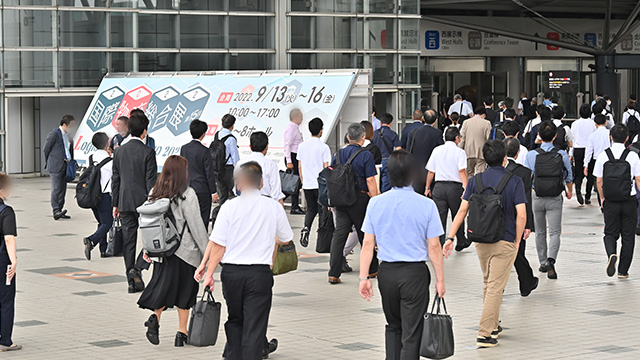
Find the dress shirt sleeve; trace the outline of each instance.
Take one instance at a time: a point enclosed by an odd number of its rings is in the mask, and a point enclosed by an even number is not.
[[[458,158],[458,165],[457,163],[458,170],[462,170],[467,169],[467,157],[466,152],[462,151],[458,153],[460,154]]]
[[[534,172],[535,162],[535,158],[537,154],[535,150],[531,150],[533,151],[528,151],[526,156],[524,166],[525,166],[532,171],[532,174]]]
[[[231,160],[233,165],[235,166],[238,162],[240,158],[236,138],[232,136],[228,138],[226,144],[228,152],[229,150],[230,160]]]
[[[565,179],[565,183],[572,183],[573,181],[573,175],[571,162],[569,156],[565,151],[561,151],[562,156],[566,173]]]
[[[622,120],[622,124],[627,125],[628,120],[629,116],[629,112],[627,111],[626,110],[623,114]]]
[[[286,215],[284,208],[278,203],[274,206],[276,206],[276,216],[277,220],[276,235],[281,242],[288,242],[292,240],[294,235]]]
[[[331,153],[330,149],[328,145],[324,144],[323,150],[322,157],[323,162],[330,163],[331,163],[332,159],[331,158]]]
[[[372,218],[373,214],[375,210],[376,199],[371,199],[368,204],[363,222],[361,229],[362,232],[368,234],[376,235],[374,227],[374,222]]]
[[[428,199],[429,201],[429,208],[427,214],[427,224],[425,234],[425,239],[428,239],[438,237],[444,234],[444,232],[442,224],[437,208],[432,200]]]
[[[603,177],[603,168],[604,164],[608,158],[606,154],[606,153],[603,152],[596,160],[593,171],[593,176],[598,177]]]
[[[212,231],[210,236],[210,240],[219,245],[226,247],[229,229],[229,216],[230,209],[229,204],[222,204],[219,212],[217,217]]]
[[[585,167],[587,167],[593,156],[594,148],[594,143],[593,145],[594,140],[593,133],[588,137],[587,142],[587,144],[585,152],[584,163],[585,161]]]
[[[291,163],[292,159],[291,158],[291,151],[293,139],[292,134],[293,136],[293,132],[290,126],[287,126],[284,133],[284,150],[285,156],[287,163]]]
[[[276,164],[272,161],[268,159],[264,159],[270,162],[269,169],[270,174],[269,177],[270,194],[269,195],[272,199],[276,200],[284,199],[285,197],[281,190],[282,190],[280,175],[279,171]]]
[[[434,159],[438,156],[433,156],[438,154],[436,153],[432,153],[432,155],[429,159],[426,165],[425,169],[431,172],[435,173],[435,166],[434,162],[437,161]]]

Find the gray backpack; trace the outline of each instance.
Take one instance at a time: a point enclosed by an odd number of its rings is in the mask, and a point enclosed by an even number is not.
[[[174,254],[178,248],[187,225],[186,221],[182,230],[178,232],[174,215],[171,209],[171,203],[173,200],[167,198],[163,198],[153,201],[148,200],[136,210],[139,214],[139,225],[141,232],[143,250],[147,253],[149,257],[168,257]]]

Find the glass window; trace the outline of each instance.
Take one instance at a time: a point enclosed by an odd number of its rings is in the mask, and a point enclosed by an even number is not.
[[[420,57],[418,53],[414,55],[402,55],[400,58],[401,68],[400,66],[401,78],[402,83],[407,84],[419,84],[419,61]]]
[[[134,34],[133,31],[134,19],[132,13],[125,13],[111,12],[111,38],[110,42],[112,47],[133,47]]]
[[[221,16],[184,15],[180,16],[180,48],[225,48],[224,34],[225,17]]]
[[[356,59],[355,54],[345,53],[347,54],[333,53],[328,54],[326,53],[320,53],[316,54],[291,54],[291,69],[321,69],[344,68],[354,68],[356,65]]]
[[[255,16],[257,17],[245,16],[228,16],[229,28],[229,48],[245,48],[250,49],[273,48],[274,36],[273,17]]]
[[[31,10],[10,10],[6,9],[3,12],[5,46],[11,47],[14,46],[24,46],[28,47],[33,46],[53,46],[53,30],[55,21],[54,12],[46,10],[45,11]]]
[[[397,0],[356,0],[357,12],[362,13],[381,13],[396,14],[396,6],[395,4]]]
[[[176,63],[177,55],[176,53],[159,53],[154,52],[152,53],[139,53],[139,71],[144,72],[169,71],[177,71]]]
[[[134,70],[134,54],[131,52],[115,52],[110,54],[111,58],[110,72],[130,72]]]
[[[54,68],[53,68],[55,52],[16,52],[4,51],[5,87],[55,87],[54,74]]]
[[[290,69],[310,69],[315,68],[314,63],[315,65],[315,54],[305,54],[295,53],[290,55]]]
[[[27,5],[44,6],[48,6],[55,5],[55,0],[4,0],[4,5]]]
[[[273,68],[273,54],[259,53],[231,53],[229,61],[229,70],[267,70]]]
[[[291,0],[290,3],[290,11],[297,12],[311,12],[313,9],[312,1],[310,0]]]
[[[242,11],[265,12],[273,12],[275,7],[274,4],[276,0],[229,0],[229,11]]]
[[[373,82],[376,84],[393,84],[395,77],[394,54],[388,54],[384,55],[369,55],[369,64],[364,66],[373,69]]]
[[[104,7],[108,6],[106,1],[96,0],[58,0],[58,4],[61,6],[80,7]]]
[[[315,2],[316,12],[353,12],[355,8],[354,0],[316,0]]]
[[[400,0],[400,13],[405,14],[420,14],[420,1],[418,0]]]
[[[111,4],[110,7],[115,8],[137,8],[138,4],[138,0],[111,0]]]
[[[207,71],[226,70],[226,58],[228,54],[208,54],[186,53],[181,53],[180,57],[181,69],[183,71]]]
[[[420,35],[419,37],[420,19],[399,19],[400,35],[400,49],[405,50],[420,50]]]
[[[59,26],[60,46],[65,47],[106,47],[106,28],[105,24],[106,20],[106,13],[93,11],[59,11],[60,24]]]
[[[180,10],[199,10],[218,11],[222,11],[226,10],[225,7],[225,1],[221,0],[180,0]]]
[[[139,0],[138,4],[140,9],[161,9],[165,10],[178,9],[179,1],[175,0]]]
[[[396,40],[395,31],[395,19],[365,18],[367,19],[358,19],[358,49],[395,49]]]
[[[87,87],[99,85],[102,78],[108,71],[106,64],[106,52],[60,52],[60,87]]]
[[[176,16],[169,14],[139,14],[139,46],[142,48],[176,48],[176,33],[175,24]]]
[[[318,49],[351,49],[355,47],[356,27],[356,18],[331,17],[291,17],[291,27],[296,31],[291,37],[291,48]],[[323,33],[328,29],[332,29],[332,36],[324,36]]]

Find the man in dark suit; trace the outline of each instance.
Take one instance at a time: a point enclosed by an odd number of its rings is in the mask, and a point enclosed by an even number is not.
[[[419,176],[414,182],[413,186],[415,191],[421,194],[425,193],[427,174],[426,165],[430,158],[434,148],[444,144],[443,132],[433,126],[437,118],[437,113],[431,109],[424,112],[424,118],[426,125],[411,133],[408,140],[407,150],[413,154],[416,164],[419,168]]]
[[[519,164],[515,160],[518,158],[520,150],[520,143],[516,138],[512,137],[504,140],[506,147],[508,162],[506,169],[515,176],[520,177],[523,181],[525,189],[525,193],[527,201],[526,208],[527,217],[523,237],[519,246],[517,256],[514,263],[514,266],[518,275],[521,295],[524,297],[528,296],[531,292],[537,288],[539,279],[533,275],[533,271],[525,255],[526,245],[526,240],[532,231],[534,231],[534,225],[531,197],[532,187],[532,175],[531,170],[524,166]]]
[[[69,138],[68,134],[75,127],[75,118],[71,115],[64,115],[60,122],[60,126],[49,133],[45,141],[43,148],[45,159],[45,168],[49,171],[51,180],[51,204],[53,211],[53,220],[66,219],[71,218],[67,214],[67,210],[64,209],[67,182],[65,178],[67,165],[69,161],[73,160],[73,140]]]
[[[216,181],[214,173],[212,160],[207,147],[201,143],[208,129],[208,125],[204,122],[199,120],[193,120],[190,125],[190,130],[193,140],[181,147],[180,155],[188,160],[189,168],[188,166],[189,184],[196,193],[200,207],[201,215],[206,228],[208,228],[211,212],[212,202],[216,201],[217,196],[216,192]]]
[[[499,121],[499,115],[497,111],[493,110],[492,105],[493,107],[493,98],[490,96],[488,96],[483,99],[483,103],[486,110],[486,115],[485,119],[489,121],[493,124],[495,122]]]
[[[408,148],[407,141],[410,135],[414,130],[419,128],[424,125],[424,114],[422,110],[416,109],[413,113],[412,117],[414,122],[406,125],[402,131],[401,136],[401,148],[406,149]]]
[[[144,139],[147,135],[148,120],[144,114],[135,114],[129,118],[129,130],[131,139],[117,149],[114,155],[112,181],[112,196],[114,217],[119,216],[122,222],[123,238],[123,253],[129,285],[129,292],[132,293],[144,290],[144,283],[142,279],[140,268],[136,267],[136,249],[138,225],[138,214],[136,209],[145,202],[150,191],[155,184],[157,177],[156,153],[144,143]]]

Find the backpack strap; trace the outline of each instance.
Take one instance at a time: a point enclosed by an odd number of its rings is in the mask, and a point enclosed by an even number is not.
[[[380,137],[389,153],[390,155],[393,151],[392,149],[386,140],[383,133],[383,128],[381,127],[378,131]]]
[[[610,148],[606,148],[608,149],[605,149],[605,152],[609,160],[609,161],[613,161],[616,160]]]
[[[411,132],[409,135],[410,144],[408,150],[408,151],[412,153],[415,143],[415,136],[418,131],[419,130],[423,127],[421,126],[417,128],[411,131]]]
[[[513,175],[512,173],[508,172],[503,176],[503,177],[498,185],[495,190],[496,195],[497,194],[501,194],[504,189],[509,181]]]
[[[88,165],[89,163],[89,166],[93,165],[93,155],[90,155],[88,161],[89,159]]]
[[[345,164],[351,164],[351,163],[355,158],[357,155],[366,150],[365,149],[365,148],[360,147],[347,161]]]
[[[476,193],[482,193],[485,189],[485,188],[482,181],[482,173],[481,173],[474,176],[476,188]]]
[[[506,165],[506,170],[513,174],[514,170],[518,168],[518,164],[514,162],[509,161],[507,167]]]
[[[630,150],[628,148],[624,150],[620,158],[620,160],[621,160],[625,161],[628,154],[629,154]]]

